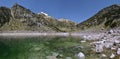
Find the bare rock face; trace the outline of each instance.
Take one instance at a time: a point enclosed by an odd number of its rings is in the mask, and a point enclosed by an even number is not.
[[[8,8],[4,7],[0,7],[0,27],[4,25],[4,24],[8,22],[12,19],[11,10]]]
[[[34,18],[35,17],[35,13],[34,13],[28,9],[27,9],[24,7],[18,4],[17,4],[13,5],[13,7],[11,9],[12,12],[15,18],[20,19],[25,19]]]
[[[11,9],[13,15],[15,19],[18,19],[22,22],[28,23],[28,25],[33,26],[31,25],[36,25],[35,21],[37,20],[36,14],[31,11],[28,9],[27,9],[24,7],[18,4],[17,4],[13,5],[13,7]]]

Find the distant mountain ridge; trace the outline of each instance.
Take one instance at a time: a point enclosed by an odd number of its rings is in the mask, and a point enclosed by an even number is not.
[[[35,13],[18,4],[14,4],[13,7],[9,8],[5,7],[0,7],[0,18],[1,16],[0,21],[0,26],[1,24],[0,29],[2,31],[14,31],[14,30],[18,31],[22,30],[23,31],[32,31],[47,32],[69,32],[74,31],[76,27],[75,22],[68,21],[68,26],[67,23],[65,25],[64,22],[59,21],[56,19],[52,17],[47,15],[46,13],[42,12],[38,14]]]
[[[64,18],[58,19],[56,19],[51,16],[50,16],[46,13],[42,12],[37,14],[26,8],[18,4],[14,4],[11,8],[4,7],[0,7],[0,31],[31,31],[48,32],[78,32],[78,31],[91,29],[92,30],[100,30],[116,28],[120,27],[120,5],[115,4],[102,9],[101,11],[100,11],[96,14],[90,18],[78,24],[74,22]]]
[[[98,28],[99,29],[108,29],[113,28],[120,27],[120,5],[115,4],[113,5],[112,5],[103,9],[96,14],[92,17],[83,22],[82,22],[78,24],[77,23],[77,27],[79,27],[81,29],[87,29],[95,27],[94,29]]]

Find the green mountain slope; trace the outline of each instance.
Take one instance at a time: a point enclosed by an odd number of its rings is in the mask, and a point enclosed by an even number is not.
[[[81,23],[77,24],[77,28],[78,27],[81,29],[87,29],[91,28],[98,29],[106,29],[115,28],[120,26],[120,22],[119,24],[120,20],[120,5],[114,4],[116,5],[112,5],[103,9],[96,14],[92,17],[85,21]]]

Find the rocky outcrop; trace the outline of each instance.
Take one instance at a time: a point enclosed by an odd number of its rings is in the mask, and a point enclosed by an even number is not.
[[[11,10],[13,14],[16,19],[26,19],[33,18],[37,15],[31,11],[28,9],[27,9],[24,7],[18,4],[17,4],[13,5],[13,7],[11,9]]]
[[[59,20],[59,24],[58,25],[60,29],[61,27],[61,31],[62,30],[65,31],[63,30],[72,31],[76,31],[77,27],[76,29],[76,23],[67,19],[62,18],[60,19]]]
[[[11,10],[8,8],[4,7],[0,7],[0,27],[4,25],[4,24],[8,22],[12,19]]]

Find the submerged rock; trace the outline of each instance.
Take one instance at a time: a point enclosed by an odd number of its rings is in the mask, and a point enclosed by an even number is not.
[[[56,57],[60,54],[59,53],[53,52],[53,56],[57,56]]]
[[[57,59],[56,56],[46,56],[46,59]]]
[[[64,59],[73,59],[71,57],[67,57]]]
[[[33,49],[36,51],[38,51],[42,48],[39,47],[37,47]]]
[[[101,57],[108,57],[104,54],[102,54]]]
[[[85,55],[81,52],[79,52],[77,56],[78,56],[78,59],[85,59]]]
[[[87,41],[83,40],[79,42],[84,43]]]

